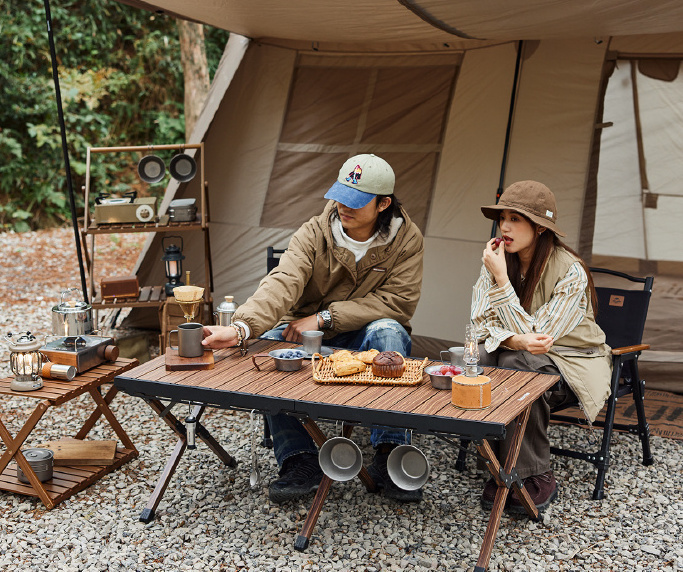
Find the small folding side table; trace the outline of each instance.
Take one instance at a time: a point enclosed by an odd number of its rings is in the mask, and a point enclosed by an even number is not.
[[[41,500],[47,509],[51,509],[64,500],[77,493],[138,455],[137,450],[109,407],[118,390],[113,384],[104,396],[101,392],[101,385],[112,382],[114,378],[138,365],[137,359],[118,358],[115,362],[104,363],[77,376],[71,381],[43,380],[44,386],[40,390],[21,392],[10,390],[11,378],[0,380],[0,396],[21,397],[38,400],[37,405],[16,436],[12,436],[0,417],[0,437],[6,449],[0,458],[0,490],[37,497]],[[52,479],[41,483],[21,451],[21,447],[32,433],[49,407],[57,407],[85,393],[89,393],[96,404],[95,409],[74,437],[83,440],[103,414],[123,445],[118,447],[112,464],[102,465],[55,466]],[[12,460],[16,462],[30,483],[22,483],[17,477],[16,464],[9,465]],[[5,407],[0,407],[0,411],[6,411]]]

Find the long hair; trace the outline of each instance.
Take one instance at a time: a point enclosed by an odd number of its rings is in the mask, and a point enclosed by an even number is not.
[[[596,316],[598,309],[598,302],[594,284],[590,270],[587,265],[576,252],[560,240],[556,234],[547,228],[546,231],[537,236],[536,245],[529,268],[524,280],[522,280],[519,257],[517,253],[505,253],[508,277],[524,309],[529,313],[534,292],[546,263],[555,248],[564,248],[579,260],[587,276],[593,312]],[[535,230],[541,227],[520,213],[517,213],[530,223]]]

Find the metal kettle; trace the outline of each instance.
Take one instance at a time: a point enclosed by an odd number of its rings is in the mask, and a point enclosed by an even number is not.
[[[216,325],[228,326],[232,323],[232,319],[238,307],[238,306],[234,301],[234,296],[225,296],[225,301],[219,305],[214,313],[216,317]]]
[[[53,334],[57,336],[79,336],[93,333],[92,313],[92,309],[91,305],[82,300],[69,299],[72,292],[80,293],[80,290],[76,288],[71,288],[62,291],[60,304],[52,308],[52,318]]]

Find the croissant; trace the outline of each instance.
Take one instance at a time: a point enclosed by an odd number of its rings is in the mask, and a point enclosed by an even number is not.
[[[374,357],[380,352],[376,349],[372,349],[358,353],[355,357],[366,364],[372,364]]]
[[[332,363],[336,363],[337,361],[341,361],[345,360],[354,359],[354,358],[351,352],[347,350],[342,350],[329,355],[329,359]]]
[[[342,359],[334,362],[333,367],[334,374],[340,377],[354,374],[362,372],[366,370],[366,364],[356,359]]]

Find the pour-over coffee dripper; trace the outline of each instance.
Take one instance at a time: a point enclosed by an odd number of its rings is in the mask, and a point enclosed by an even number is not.
[[[196,315],[200,304],[203,302],[203,298],[204,288],[196,286],[178,286],[173,289],[173,293],[176,300],[180,306],[185,318],[187,322],[191,322]]]

